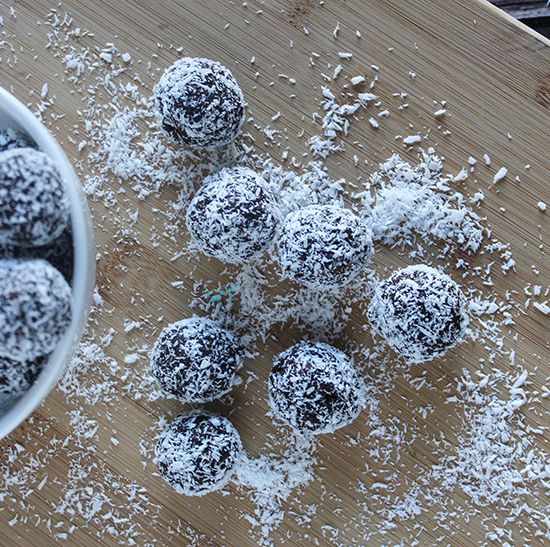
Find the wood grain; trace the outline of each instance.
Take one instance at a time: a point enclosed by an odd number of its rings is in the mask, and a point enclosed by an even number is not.
[[[550,239],[549,213],[538,210],[539,200],[550,204],[550,69],[549,42],[487,3],[470,0],[464,2],[383,0],[377,2],[292,0],[232,2],[223,0],[145,1],[68,0],[61,5],[39,0],[0,7],[3,37],[0,68],[3,85],[36,110],[44,82],[49,86],[43,118],[85,180],[92,175],[85,135],[84,111],[109,120],[112,91],[96,86],[90,90],[102,65],[87,70],[73,84],[62,60],[72,47],[96,53],[110,44],[133,57],[128,77],[148,97],[161,72],[181,55],[211,57],[230,67],[248,100],[247,143],[283,164],[285,151],[299,159],[308,154],[307,137],[320,133],[311,113],[318,112],[324,78],[341,62],[347,75],[379,76],[374,91],[392,112],[376,132],[366,123],[353,123],[345,140],[346,153],[330,156],[325,163],[330,177],[361,183],[395,150],[414,163],[418,150],[406,150],[394,136],[421,133],[445,160],[445,171],[457,174],[473,155],[479,163],[462,188],[470,196],[481,186],[486,195],[481,210],[494,238],[509,243],[517,266],[505,275],[497,263],[492,271],[493,287],[484,286],[479,276],[466,277],[465,285],[506,302],[507,293],[522,306],[503,334],[505,347],[515,351],[515,362],[502,358],[488,360],[490,340],[469,341],[433,363],[408,368],[389,364],[365,372],[388,390],[379,397],[378,417],[390,432],[403,434],[403,442],[382,442],[375,436],[372,415],[366,410],[352,426],[319,440],[313,480],[284,503],[285,519],[270,535],[274,545],[423,545],[498,545],[488,534],[498,524],[513,536],[512,545],[545,544],[534,532],[543,525],[520,515],[516,522],[503,523],[506,508],[476,506],[460,487],[444,492],[437,503],[431,505],[425,494],[438,485],[422,482],[439,461],[440,449],[454,450],[458,445],[464,409],[447,402],[464,370],[489,372],[493,367],[513,375],[522,367],[530,372],[530,390],[541,392],[550,374],[549,317],[524,304],[527,285],[550,286],[550,265],[544,251]],[[174,400],[140,398],[139,380],[147,367],[146,351],[164,324],[196,312],[190,305],[196,280],[227,283],[234,272],[213,261],[171,260],[188,241],[181,221],[173,221],[174,230],[165,235],[165,204],[177,202],[178,186],[170,184],[140,200],[130,181],[123,187],[113,174],[100,174],[104,191],[113,191],[111,198],[90,199],[98,248],[98,291],[105,304],[91,317],[89,338],[103,351],[78,378],[88,389],[81,397],[69,389],[54,391],[32,417],[1,443],[0,545],[90,545],[255,546],[262,537],[246,518],[256,510],[247,492],[230,483],[226,491],[196,499],[177,496],[156,473],[151,454],[160,419],[182,411]],[[273,356],[304,336],[290,325],[283,325],[257,344],[256,356],[247,360],[243,376],[252,371],[257,379],[236,388],[230,398],[207,407],[231,417],[251,458],[259,455],[283,436],[267,414],[266,383]],[[417,484],[424,511],[389,523],[384,503],[402,498]],[[358,304],[336,344],[345,349],[365,344],[363,303]],[[549,399],[535,397],[520,412],[525,423],[534,428],[548,426]],[[373,267],[380,272],[409,264],[409,255],[380,245]],[[281,145],[271,145],[262,129],[269,126],[282,132]],[[547,434],[533,436],[533,449],[550,451]],[[443,100],[450,114],[441,123],[432,114]],[[488,266],[489,256],[469,256],[471,268]],[[506,179],[494,186],[491,178],[502,165],[509,169]],[[79,412],[89,420],[86,431],[75,432]],[[71,24],[46,24],[67,14],[72,18]],[[389,450],[386,458],[371,454],[375,447]],[[131,368],[124,358],[135,353],[140,357]],[[375,486],[386,482],[393,487],[389,494]],[[342,60],[338,52],[353,52],[351,60]],[[416,389],[414,381],[426,377],[425,387]],[[538,503],[549,505],[548,495],[542,492]],[[67,35],[78,28],[93,34]],[[138,130],[147,132],[146,121],[140,120]],[[354,155],[369,161],[355,166]],[[491,166],[484,166],[484,153],[491,157]],[[131,320],[141,326],[125,331]],[[172,284],[182,280],[184,291]],[[138,210],[136,223],[129,219]]]

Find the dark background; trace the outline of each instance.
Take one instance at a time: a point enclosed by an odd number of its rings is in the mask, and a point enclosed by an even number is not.
[[[531,1],[525,0],[521,1],[503,0],[490,0],[492,4],[504,10],[536,31],[550,39],[550,6],[548,0]]]

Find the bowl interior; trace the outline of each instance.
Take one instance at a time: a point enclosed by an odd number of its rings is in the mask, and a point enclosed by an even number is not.
[[[0,132],[11,128],[29,137],[36,144],[37,148],[48,155],[57,165],[65,183],[71,206],[70,216],[72,231],[74,257],[71,284],[74,301],[73,318],[67,331],[54,351],[48,358],[44,367],[36,381],[27,392],[15,399],[0,401],[0,438],[6,436],[26,418],[43,400],[54,386],[70,361],[82,336],[90,310],[95,279],[95,251],[91,218],[84,193],[73,169],[58,143],[46,128],[30,110],[6,90],[0,87]]]

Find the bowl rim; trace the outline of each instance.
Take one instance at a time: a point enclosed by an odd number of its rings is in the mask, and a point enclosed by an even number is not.
[[[75,172],[67,157],[54,137],[41,121],[20,101],[4,88],[0,88],[0,130],[11,128],[29,136],[36,144],[39,150],[45,153],[57,164],[65,184],[70,203],[70,216],[72,227],[74,254],[72,288],[74,302],[72,320],[66,332],[54,351],[50,354],[40,375],[31,387],[15,401],[12,405],[0,418],[0,439],[8,435],[30,415],[48,395],[60,378],[75,353],[84,332],[91,308],[93,291],[95,286],[95,246],[91,216],[85,195]]]

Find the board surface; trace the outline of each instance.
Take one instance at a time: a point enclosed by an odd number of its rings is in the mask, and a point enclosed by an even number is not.
[[[550,270],[545,248],[550,239],[550,211],[538,204],[550,203],[550,44],[486,2],[429,0],[236,2],[225,0],[51,2],[36,0],[1,5],[0,83],[41,116],[73,163],[88,193],[98,250],[96,307],[76,366],[31,418],[0,443],[0,545],[148,545],[244,547],[259,545],[544,545],[550,513],[543,462],[548,451],[550,352],[550,315],[545,313]],[[230,483],[224,491],[199,498],[179,497],[158,475],[153,461],[154,443],[163,423],[184,409],[178,402],[160,396],[147,375],[149,351],[163,325],[189,315],[213,313],[217,299],[226,305],[239,270],[184,251],[188,243],[182,211],[194,180],[211,164],[224,164],[223,153],[178,157],[177,148],[156,133],[149,99],[162,71],[182,55],[209,57],[229,66],[249,103],[240,148],[296,173],[317,158],[330,181],[344,179],[345,203],[394,152],[416,166],[420,145],[404,146],[403,136],[421,135],[421,147],[444,158],[444,172],[457,175],[464,167],[469,176],[450,185],[482,219],[487,238],[478,252],[469,255],[456,244],[441,257],[426,241],[426,257],[497,308],[472,315],[472,336],[440,360],[412,367],[380,355],[365,327],[365,299],[352,302],[346,326],[330,341],[354,355],[371,388],[368,406],[353,425],[310,443],[294,439],[284,427],[274,425],[268,410],[266,384],[273,356],[309,334],[291,321],[271,324],[265,336],[251,339],[240,385],[228,397],[207,407],[231,418],[252,461],[277,461],[279,498],[260,499],[259,490]],[[351,119],[349,131],[335,139],[345,148],[320,159],[312,156],[308,139],[321,133],[323,86],[343,102],[359,92],[372,92],[379,98]],[[380,276],[421,258],[402,248],[378,242],[372,268]],[[265,291],[283,299],[295,289],[271,276]],[[479,207],[470,200],[480,189],[485,196]],[[349,82],[357,74],[366,78],[358,89]],[[492,477],[476,476],[476,465],[492,472]],[[501,166],[508,170],[503,180],[493,182]],[[312,473],[307,485],[294,473]]]

